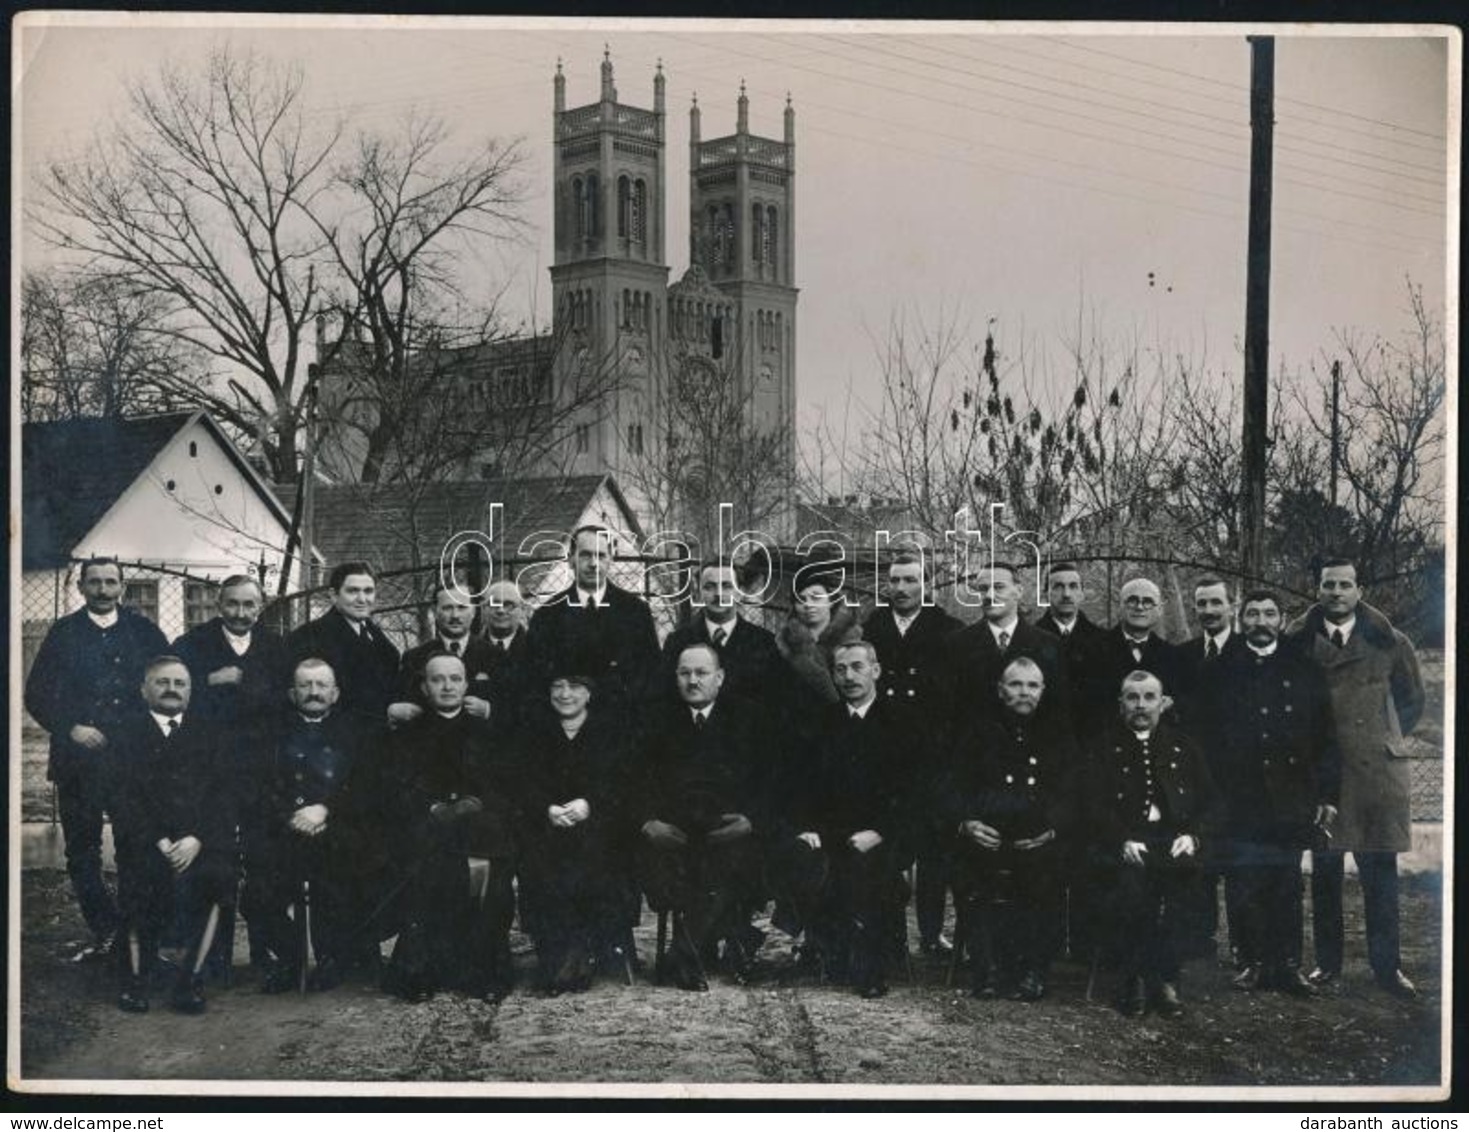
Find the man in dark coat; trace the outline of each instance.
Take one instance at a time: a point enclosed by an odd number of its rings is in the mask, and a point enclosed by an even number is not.
[[[235,885],[235,819],[231,810],[227,768],[221,765],[219,735],[210,722],[189,711],[191,683],[187,667],[177,657],[160,656],[147,664],[141,691],[147,711],[128,718],[113,731],[111,787],[120,905],[128,940],[118,959],[124,977],[118,1005],[128,1013],[148,1010],[148,984],[161,935],[172,920],[182,924],[185,949],[171,997],[172,1007],[185,1014],[204,1011],[202,970],[219,924],[221,907],[233,901]]]
[[[974,716],[994,718],[1000,709],[994,692],[1005,665],[1023,655],[1035,661],[1041,669],[1047,688],[1055,692],[1054,708],[1061,716],[1070,714],[1069,677],[1060,641],[1049,633],[1020,619],[1020,575],[1014,565],[998,561],[980,571],[969,586],[982,599],[983,619],[957,631],[949,637],[947,667],[952,679],[951,694],[957,726],[967,724]]]
[[[1116,695],[1123,677],[1135,670],[1150,672],[1167,688],[1172,688],[1178,678],[1179,658],[1177,648],[1157,633],[1156,628],[1162,617],[1162,594],[1157,584],[1146,578],[1133,578],[1121,587],[1122,616],[1118,624],[1105,632],[1087,676],[1090,691],[1080,709],[1086,734],[1091,735],[1111,724],[1117,713]],[[1170,705],[1169,722],[1178,723],[1175,710]]]
[[[310,657],[325,660],[335,673],[340,695],[338,710],[358,716],[366,727],[381,729],[386,725],[386,710],[398,693],[399,651],[370,616],[376,604],[376,582],[372,567],[362,560],[339,563],[328,576],[333,596],[333,609],[293,631],[287,639],[288,662],[293,665]]]
[[[764,729],[759,725],[759,707],[722,695],[724,676],[718,651],[711,644],[691,644],[679,656],[675,677],[680,702],[656,704],[644,737],[645,751],[640,783],[629,803],[630,824],[640,831],[639,872],[650,907],[674,912],[674,934],[664,975],[684,990],[708,990],[705,963],[723,940],[727,963],[737,983],[752,977],[753,957],[745,948],[746,909],[760,881],[760,837],[764,830],[762,760],[767,757]]]
[[[788,697],[784,666],[773,634],[739,616],[737,586],[734,566],[713,560],[703,565],[699,572],[699,609],[688,623],[674,630],[663,644],[659,692],[674,696],[677,690],[675,672],[683,650],[693,644],[710,644],[718,652],[724,677],[721,694],[760,705],[772,713],[780,713]]]
[[[658,639],[651,612],[643,600],[610,582],[613,536],[605,527],[587,526],[574,531],[570,550],[575,578],[573,585],[550,598],[534,615],[529,628],[527,668],[534,687],[548,687],[553,671],[559,669],[566,657],[579,657],[596,670],[586,673],[596,681],[603,707],[627,720],[647,697],[650,682],[656,678],[659,654]]]
[[[258,965],[265,961],[266,947],[252,915],[259,906],[255,898],[265,833],[264,791],[269,762],[265,749],[269,742],[268,725],[278,712],[280,686],[284,677],[285,655],[281,639],[258,623],[263,606],[263,591],[255,580],[244,574],[225,578],[217,594],[218,615],[178,637],[172,650],[189,668],[192,685],[192,711],[212,722],[226,747],[222,754],[230,779],[243,871],[240,909],[248,921],[251,961]],[[233,949],[234,926],[231,908],[225,914],[210,964],[228,971]]]
[[[119,925],[118,907],[103,878],[101,850],[108,762],[113,731],[131,714],[138,712],[138,692],[148,660],[167,651],[166,637],[148,618],[118,604],[124,588],[121,567],[112,559],[93,559],[82,564],[77,584],[86,606],[56,621],[41,644],[25,687],[25,709],[50,735],[48,777],[55,785],[69,878],[96,949],[106,949]]]
[[[1222,662],[1245,649],[1242,635],[1234,630],[1235,608],[1225,581],[1209,574],[1197,579],[1194,588],[1194,610],[1202,632],[1175,648],[1173,694],[1179,724],[1200,743],[1216,783],[1220,783],[1222,771],[1218,756],[1218,738],[1225,721],[1211,718],[1206,703],[1220,704],[1205,695]],[[1249,959],[1240,954],[1240,942],[1236,928],[1241,919],[1233,871],[1225,870],[1221,861],[1207,861],[1200,874],[1201,885],[1189,914],[1188,951],[1199,957],[1216,957],[1218,948],[1218,890],[1223,879],[1231,955],[1241,968],[1249,965]]]
[[[436,655],[458,655],[464,662],[468,679],[463,708],[473,717],[491,719],[491,670],[499,662],[491,654],[493,646],[471,633],[476,606],[465,592],[455,587],[440,584],[435,590],[433,611],[434,633],[428,640],[404,652],[400,662],[399,687],[396,699],[389,709],[389,720],[394,723],[406,723],[422,715],[426,706],[423,689],[424,668],[428,659]]]
[[[1297,966],[1301,950],[1301,857],[1322,830],[1332,826],[1339,792],[1340,763],[1328,692],[1320,670],[1295,648],[1281,645],[1282,616],[1279,598],[1272,590],[1258,589],[1244,595],[1241,612],[1242,644],[1211,664],[1194,697],[1217,729],[1210,744],[1210,768],[1226,807],[1221,849],[1234,895],[1230,913],[1232,931],[1247,964],[1234,983],[1243,989],[1274,989],[1305,996],[1313,990]]]
[[[402,926],[384,984],[402,997],[418,1002],[451,985],[495,1003],[507,994],[513,979],[508,935],[513,915],[513,814],[509,784],[510,751],[488,722],[464,710],[467,676],[462,658],[446,654],[427,659],[422,688],[431,710],[394,730],[375,769],[373,789],[380,806],[381,827],[396,841]],[[472,897],[469,857],[476,850],[489,858],[488,888],[481,903]]]
[[[1091,620],[1082,608],[1085,590],[1081,573],[1075,562],[1063,561],[1052,564],[1047,573],[1049,606],[1034,622],[1036,627],[1051,634],[1060,641],[1069,681],[1070,700],[1074,709],[1086,703],[1089,695],[1089,678],[1107,631]],[[1084,734],[1080,711],[1072,711],[1072,717],[1079,740]]]
[[[878,696],[900,702],[940,723],[948,721],[951,711],[945,662],[947,638],[962,627],[961,623],[932,602],[932,576],[922,552],[916,548],[899,548],[889,566],[884,598],[863,623],[862,636],[874,645],[882,674],[878,684]],[[915,829],[916,881],[914,898],[922,951],[930,956],[944,956],[951,948],[941,935],[950,883],[948,854],[949,838],[933,826]],[[938,769],[934,767],[915,768],[915,780],[931,783]],[[927,747],[932,754],[943,748],[938,736]],[[901,936],[906,940],[906,916]]]
[[[903,704],[876,695],[881,669],[871,642],[857,641],[837,646],[832,671],[842,702],[822,710],[813,746],[802,763],[790,767],[776,858],[795,903],[807,912],[808,932],[824,956],[828,976],[849,979],[865,999],[886,994],[887,932],[894,910],[907,896],[900,872],[912,853],[912,765],[923,765],[922,733]]]
[[[1411,847],[1409,773],[1403,743],[1422,715],[1426,696],[1413,644],[1379,611],[1362,602],[1354,564],[1337,558],[1322,565],[1317,604],[1290,629],[1290,636],[1325,673],[1342,757],[1339,809],[1329,848],[1312,853],[1313,936],[1317,965],[1310,978],[1320,986],[1339,979],[1343,955],[1342,885],[1345,850],[1352,850],[1363,892],[1369,962],[1379,987],[1398,997],[1413,998],[1417,990],[1400,968],[1397,854]]]
[[[536,713],[542,706],[541,697],[546,688],[533,686],[529,677],[525,600],[517,583],[506,578],[491,584],[481,609],[484,625],[483,639],[486,645],[484,660],[489,676],[489,696],[499,727],[514,730],[529,712]]]
[[[997,689],[1002,709],[996,719],[980,719],[950,747],[933,808],[941,815],[940,824],[955,847],[955,884],[967,937],[975,997],[1009,994],[1025,1002],[1042,999],[1060,924],[1060,894],[1068,839],[1075,821],[1082,765],[1069,720],[1044,710],[1044,678],[1036,662],[1022,656],[1006,665]]]
[[[1204,839],[1218,827],[1219,801],[1204,758],[1194,741],[1162,718],[1171,705],[1156,674],[1137,669],[1121,680],[1120,716],[1098,737],[1091,756],[1094,841],[1098,854],[1115,868],[1112,904],[1122,978],[1117,1005],[1128,1016],[1142,1016],[1150,1001],[1161,1015],[1175,1018],[1183,1012],[1178,994],[1180,914],[1188,888],[1197,885],[1197,865]]]
[[[289,711],[273,713],[264,775],[262,861],[248,889],[270,959],[262,986],[268,994],[294,989],[309,958],[303,951],[309,906],[310,940],[317,964],[309,982],[312,989],[327,990],[339,983],[343,964],[352,952],[348,938],[365,914],[353,878],[357,850],[350,791],[365,754],[366,730],[356,718],[335,710],[340,695],[333,671],[326,662],[312,657],[297,664],[292,674]]]

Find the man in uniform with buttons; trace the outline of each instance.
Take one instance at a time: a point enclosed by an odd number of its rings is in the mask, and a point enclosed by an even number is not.
[[[958,620],[931,602],[933,579],[925,557],[918,547],[899,547],[888,568],[885,598],[863,623],[863,637],[874,645],[882,673],[878,685],[878,697],[899,701],[927,714],[929,721],[946,722],[950,713],[944,660],[945,640],[962,626]],[[939,958],[952,949],[941,935],[949,885],[948,839],[935,829],[928,828],[915,832],[916,875],[915,894],[916,915],[923,953]],[[919,768],[914,777],[931,782],[935,768]],[[944,744],[935,740],[929,749],[936,754]]]
[[[1225,803],[1226,818],[1221,847],[1234,895],[1230,908],[1233,934],[1247,963],[1234,982],[1240,989],[1273,989],[1295,995],[1310,995],[1312,988],[1297,966],[1301,950],[1301,857],[1305,850],[1333,824],[1340,778],[1339,755],[1325,680],[1317,666],[1296,647],[1283,646],[1279,640],[1283,622],[1279,598],[1272,590],[1258,589],[1244,595],[1241,613],[1243,646],[1230,650],[1195,695],[1218,730],[1212,742],[1211,770]]]
[[[81,565],[77,584],[85,607],[58,620],[44,638],[25,686],[25,709],[50,735],[48,777],[55,785],[69,878],[94,943],[81,954],[107,949],[120,923],[117,905],[103,878],[101,850],[110,741],[115,728],[137,710],[138,692],[148,660],[167,651],[167,639],[152,621],[119,603],[124,589],[122,571],[115,559],[90,559]]]
[[[288,695],[291,707],[277,722],[272,744],[265,800],[266,816],[265,865],[261,870],[261,927],[271,959],[262,987],[269,994],[297,987],[303,966],[310,961],[302,946],[309,902],[310,936],[316,962],[310,986],[321,991],[339,984],[348,934],[362,910],[354,906],[354,886],[350,883],[355,835],[348,792],[364,755],[365,732],[361,721],[335,709],[341,695],[331,666],[319,658],[307,658],[295,666]]]
[[[1042,710],[1046,687],[1038,664],[1022,656],[1006,666],[998,685],[999,717],[981,721],[952,745],[935,801],[944,833],[955,847],[955,888],[959,894],[976,998],[1007,994],[1027,1002],[1041,999],[1060,924],[1059,896],[1066,841],[1074,823],[1080,762],[1069,720]]]
[[[1122,977],[1118,998],[1119,1010],[1130,1016],[1142,1016],[1150,1004],[1164,1017],[1178,1017],[1183,1009],[1178,993],[1180,916],[1189,887],[1197,884],[1197,866],[1204,837],[1214,830],[1220,817],[1217,795],[1204,758],[1193,741],[1161,718],[1171,704],[1157,675],[1137,669],[1122,679],[1119,716],[1099,738],[1091,760],[1094,782],[1090,792],[1094,811],[1096,851],[1114,867],[1113,915]]]

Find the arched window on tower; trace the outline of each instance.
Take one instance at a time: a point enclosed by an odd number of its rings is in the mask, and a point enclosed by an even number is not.
[[[734,209],[732,204],[726,204],[724,211],[724,221],[726,229],[725,250],[725,263],[732,268],[737,258],[737,246],[736,242],[737,234],[736,222]]]
[[[618,219],[617,233],[619,238],[627,238],[631,235],[632,225],[631,209],[632,205],[632,198],[629,178],[625,175],[618,178],[617,187],[617,197]]]
[[[751,225],[751,254],[753,262],[760,263],[763,259],[763,225],[764,214],[762,206],[757,203],[752,206]]]
[[[577,239],[585,239],[587,235],[587,211],[585,186],[581,178],[574,178],[572,182],[573,206],[575,218],[575,235]]]
[[[709,254],[709,269],[712,273],[720,267],[724,260],[723,237],[723,228],[720,218],[719,211],[716,206],[710,205],[707,211],[709,238],[708,242]]]
[[[646,242],[647,236],[647,186],[644,180],[638,179],[633,187],[632,196],[631,221],[631,238],[635,241],[641,243]]]
[[[765,223],[763,227],[763,260],[778,270],[778,224],[777,211],[774,206],[769,206],[766,211]]]
[[[599,179],[595,173],[589,173],[586,182],[587,204],[587,227],[586,234],[588,238],[594,239],[600,235],[601,229]]]

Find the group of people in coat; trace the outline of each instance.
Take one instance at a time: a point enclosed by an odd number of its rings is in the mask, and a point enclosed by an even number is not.
[[[584,990],[599,973],[631,981],[642,964],[632,936],[645,904],[660,915],[657,979],[698,991],[718,972],[741,984],[757,977],[761,914],[796,941],[796,968],[877,998],[908,953],[906,901],[913,895],[922,953],[968,969],[975,996],[1042,999],[1052,962],[1064,952],[1116,974],[1120,1010],[1179,1015],[1181,962],[1221,947],[1220,886],[1238,987],[1310,996],[1343,973],[1343,853],[1354,852],[1365,904],[1368,959],[1377,984],[1393,995],[1417,993],[1400,968],[1396,854],[1409,847],[1404,739],[1423,711],[1423,689],[1412,644],[1362,598],[1351,562],[1325,562],[1316,604],[1289,626],[1280,594],[1202,578],[1194,589],[1200,636],[1178,645],[1159,636],[1162,594],[1144,577],[1122,585],[1120,623],[1105,629],[1087,619],[1082,571],[1069,562],[1049,567],[1045,614],[1022,620],[1019,571],[995,562],[967,584],[980,618],[967,626],[934,604],[930,564],[915,546],[892,555],[881,600],[860,622],[829,573],[797,571],[790,619],[774,634],[743,617],[735,570],[717,561],[699,569],[695,613],[660,646],[648,605],[610,581],[612,536],[587,526],[567,546],[574,582],[533,613],[512,581],[498,581],[477,601],[452,584],[434,594],[432,637],[402,655],[375,621],[376,580],[368,563],[344,562],[331,572],[332,609],[280,639],[261,625],[262,590],[244,574],[219,586],[218,615],[169,644],[150,621],[120,603],[124,580],[117,562],[91,559],[79,569],[84,608],[55,623],[27,679],[26,708],[48,732],[71,883],[98,950],[116,961],[121,1009],[143,1012],[163,979],[175,1010],[201,1012],[209,975],[229,979],[238,911],[263,991],[327,989],[357,973],[410,1000],[450,988],[497,1002],[514,982],[509,936],[515,916],[536,944],[536,985],[548,994]],[[1310,850],[1315,968],[1303,972],[1302,854]],[[112,818],[117,869],[115,897],[101,871],[104,814]]]

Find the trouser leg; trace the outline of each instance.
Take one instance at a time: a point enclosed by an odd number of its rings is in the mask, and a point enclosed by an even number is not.
[[[102,841],[104,814],[102,771],[93,769],[69,773],[56,781],[57,799],[65,849],[67,872],[80,909],[88,927],[97,939],[107,939],[117,930],[120,920],[117,904],[104,879],[102,867]]]
[[[1400,948],[1399,894],[1397,863],[1397,854],[1389,852],[1363,852],[1354,854],[1363,891],[1369,964],[1377,976],[1390,976],[1401,967]]]
[[[1344,854],[1339,851],[1312,851],[1312,880],[1311,881],[1313,937],[1316,967],[1328,972],[1341,972],[1343,959],[1343,915],[1342,898],[1344,867]]]
[[[949,859],[941,840],[935,838],[924,841],[916,858],[915,911],[921,942],[925,945],[936,945],[941,935],[945,917],[947,895],[951,882]]]

